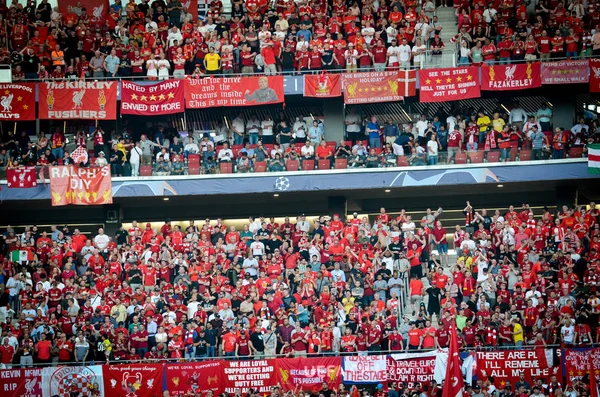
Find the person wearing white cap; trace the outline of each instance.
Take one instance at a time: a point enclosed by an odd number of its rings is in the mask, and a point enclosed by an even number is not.
[[[101,150],[98,154],[99,156],[95,161],[95,165],[98,167],[102,167],[107,165],[108,163],[105,157],[105,153],[102,151]]]

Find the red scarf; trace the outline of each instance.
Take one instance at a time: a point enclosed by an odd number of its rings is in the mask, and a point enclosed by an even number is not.
[[[494,149],[498,146],[496,144],[495,131],[491,130],[493,131],[490,131],[486,134],[485,151],[489,151],[490,149]]]

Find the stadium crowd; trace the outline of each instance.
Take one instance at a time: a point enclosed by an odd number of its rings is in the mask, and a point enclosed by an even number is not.
[[[391,68],[418,66],[430,50],[431,62],[439,62],[446,45],[456,51],[459,62],[465,64],[543,60],[567,57],[574,58],[600,55],[600,34],[596,28],[600,20],[600,8],[596,1],[568,0],[537,0],[532,7],[523,2],[507,1],[459,0],[454,3],[459,31],[447,44],[442,41],[440,35],[443,28],[436,15],[436,4],[433,0],[377,1],[311,0],[270,2],[259,0],[233,1],[231,13],[225,14],[221,0],[211,0],[205,17],[195,20],[193,14],[178,0],[130,1],[126,4],[116,0],[110,6],[109,16],[104,20],[80,5],[67,8],[64,13],[52,8],[47,0],[38,3],[31,1],[25,6],[14,0],[8,7],[4,1],[0,5],[0,35],[1,45],[0,62],[13,64],[13,80],[31,80],[130,77],[157,79],[192,77],[197,78],[212,74],[255,73],[271,74],[309,71],[374,69],[380,71]]]
[[[471,162],[482,162],[484,154],[489,162],[523,160],[558,159],[566,157],[580,157],[586,154],[588,144],[600,142],[597,120],[580,117],[578,122],[570,128],[553,127],[553,110],[544,102],[536,113],[526,113],[517,102],[509,109],[500,106],[492,111],[462,107],[445,112],[441,107],[434,115],[421,114],[415,122],[395,123],[390,119],[379,120],[376,116],[360,115],[353,106],[345,117],[345,140],[335,142],[326,140],[327,120],[306,118],[301,115],[292,121],[283,111],[275,118],[268,114],[261,119],[255,115],[245,116],[241,113],[230,121],[219,121],[212,133],[181,135],[174,129],[161,125],[136,126],[125,124],[123,131],[104,131],[101,127],[87,134],[84,127],[78,129],[71,141],[75,147],[89,149],[89,156],[83,165],[99,166],[110,165],[114,176],[151,175],[180,175],[198,173],[216,173],[222,171],[221,164],[231,164],[231,172],[280,171],[290,169],[290,160],[302,169],[306,160],[320,168],[371,168],[461,162],[467,162],[467,153]],[[0,143],[0,167],[41,166],[71,164],[75,161],[66,147],[67,139],[63,131],[57,128],[49,137],[42,131],[35,141],[24,131],[15,136],[14,131],[8,130]],[[144,166],[150,166],[149,173],[143,174]]]
[[[317,217],[310,223],[304,214],[278,224],[273,218],[251,217],[239,230],[223,221],[206,219],[204,224],[166,220],[160,229],[133,221],[128,230],[122,226],[110,237],[101,229],[87,236],[75,228],[52,226],[48,231],[32,226],[17,234],[10,226],[2,235],[0,329],[0,361],[3,366],[66,363],[109,362],[172,359],[192,359],[220,356],[235,359],[282,356],[301,357],[312,355],[416,351],[448,346],[449,325],[455,318],[463,349],[488,349],[506,345],[516,349],[551,345],[586,346],[600,343],[598,316],[600,312],[599,265],[600,229],[596,204],[571,208],[567,206],[535,215],[527,204],[490,213],[467,202],[464,210],[465,222],[459,225],[443,225],[439,218],[443,211],[427,209],[422,219],[413,219],[404,210],[392,216],[383,207],[377,216],[360,218],[356,212],[344,219],[338,214]],[[449,256],[449,244],[457,254]]]

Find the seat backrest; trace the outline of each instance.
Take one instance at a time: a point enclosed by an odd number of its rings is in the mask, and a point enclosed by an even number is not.
[[[335,168],[338,169],[343,169],[347,168],[347,158],[338,158],[336,159],[335,160]]]
[[[298,160],[288,160],[286,163],[286,170],[289,171],[297,171],[299,168],[299,164]]]

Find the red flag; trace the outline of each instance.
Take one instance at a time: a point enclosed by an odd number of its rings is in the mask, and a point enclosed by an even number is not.
[[[590,84],[590,92],[600,92],[600,59],[593,58],[589,60],[590,62],[590,76],[589,80]]]
[[[451,328],[450,343],[448,355],[448,361],[446,370],[445,381],[443,387],[442,397],[463,397],[464,393],[464,385],[459,357],[458,338],[456,330],[456,324],[452,324]]]
[[[318,75],[304,75],[304,97],[336,97],[341,96],[341,80],[339,74],[335,75],[324,71]]]
[[[7,169],[7,188],[31,188],[37,186],[35,167],[22,167],[18,168],[12,168]]]
[[[593,366],[595,365],[591,364],[590,371],[590,397],[599,397],[600,393],[598,389],[598,386],[596,378],[596,373],[594,370]]]

